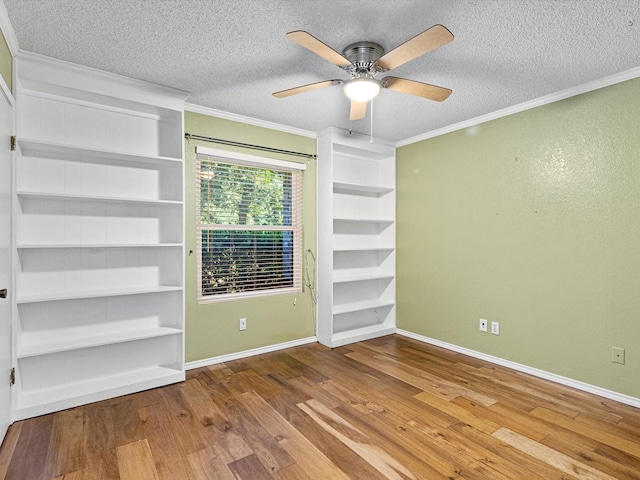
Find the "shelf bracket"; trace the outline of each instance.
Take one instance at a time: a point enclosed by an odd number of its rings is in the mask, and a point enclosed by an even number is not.
[[[13,136],[11,136],[11,151],[13,151],[17,150],[17,139],[15,135]]]

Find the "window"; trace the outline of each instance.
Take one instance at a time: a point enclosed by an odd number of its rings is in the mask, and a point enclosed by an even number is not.
[[[199,302],[204,302],[301,291],[302,227],[302,179],[304,164],[269,159],[236,153],[197,147],[197,194],[196,198]]]

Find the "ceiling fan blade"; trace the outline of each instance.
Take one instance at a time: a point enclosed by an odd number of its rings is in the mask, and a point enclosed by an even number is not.
[[[326,87],[343,83],[343,81],[338,79],[329,80],[310,84],[276,92],[272,94],[274,96],[278,98],[283,98],[294,95]]]
[[[367,102],[358,102],[351,100],[350,119],[352,121],[359,120],[365,118],[367,109]]]
[[[454,36],[448,29],[441,25],[435,25],[421,33],[382,56],[377,62],[376,65],[380,71],[388,71],[431,51],[453,40]]]
[[[447,99],[453,90],[445,88],[407,79],[389,76],[381,80],[381,85],[385,88],[403,93],[419,96],[431,100],[441,102]]]
[[[299,30],[287,33],[286,36],[289,40],[304,47],[323,58],[329,62],[342,68],[346,68],[351,66],[351,62],[342,55],[307,32],[305,31]]]

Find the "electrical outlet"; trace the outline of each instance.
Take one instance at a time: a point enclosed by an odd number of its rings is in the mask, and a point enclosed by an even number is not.
[[[623,348],[616,347],[612,347],[612,362],[615,363],[621,364],[625,365],[625,349]]]
[[[479,330],[483,332],[487,332],[488,330],[488,326],[487,328],[488,322],[488,321],[484,319],[480,319],[479,322]]]
[[[240,318],[239,321],[239,331],[246,330],[247,326],[247,319],[245,318]]]
[[[293,304],[295,307],[297,304],[297,297],[294,297]]]
[[[499,327],[499,322],[493,322],[492,320],[491,325],[491,333],[495,335],[499,335],[500,334]]]

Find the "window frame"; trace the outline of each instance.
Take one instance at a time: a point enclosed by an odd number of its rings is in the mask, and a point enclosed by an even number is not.
[[[291,227],[248,225],[244,228],[237,228],[242,226],[221,224],[212,229],[210,224],[201,224],[200,205],[201,185],[200,164],[202,160],[256,168],[260,168],[288,172],[294,174],[303,173],[306,169],[306,163],[295,162],[252,155],[207,147],[197,146],[196,151],[195,193],[196,203],[197,303],[201,304],[216,303],[225,301],[256,298],[277,295],[301,293],[302,286],[303,218],[302,214],[303,188],[303,174],[296,181],[300,184],[295,187],[298,191],[292,196],[299,201],[292,203],[292,208],[300,209],[295,216],[298,220],[298,224]],[[202,274],[203,267],[202,256],[203,251],[202,234],[204,230],[225,230],[238,231],[265,230],[280,231],[284,230],[293,232],[293,286],[231,293],[203,295]]]

